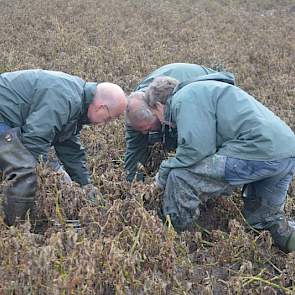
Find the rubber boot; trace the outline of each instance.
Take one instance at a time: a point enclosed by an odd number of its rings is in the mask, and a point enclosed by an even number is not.
[[[258,230],[263,229],[263,219],[262,215],[266,212],[268,212],[268,210],[264,210],[261,206],[261,201],[260,197],[256,196],[255,194],[251,195],[250,196],[248,192],[247,194],[247,185],[244,185],[241,194],[244,203],[243,214],[244,216],[250,226],[253,227]]]
[[[284,212],[284,204],[275,206],[267,204],[265,201],[261,201],[260,197],[256,197],[247,196],[243,195],[244,205],[244,210],[243,212],[246,219],[249,224],[256,229],[261,230],[269,230],[273,239],[274,244],[283,251],[288,253],[289,252],[295,251],[295,222],[287,219]]]
[[[5,215],[5,222],[9,225],[13,225],[17,218],[23,220],[25,217],[28,210],[33,208],[34,201],[37,188],[36,161],[30,152],[24,147],[19,138],[20,131],[19,128],[12,128],[7,133],[0,135],[0,168],[3,174],[5,182],[4,191],[4,198],[3,207]]]
[[[268,228],[270,231],[275,245],[276,245],[283,251],[287,253],[290,252],[295,251],[295,222],[287,219],[287,218],[283,216],[281,220],[277,220]]]

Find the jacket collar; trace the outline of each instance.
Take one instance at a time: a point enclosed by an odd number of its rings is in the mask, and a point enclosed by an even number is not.
[[[95,96],[97,83],[93,82],[85,82],[83,89],[83,97],[82,102],[83,100],[82,107],[82,113],[80,121],[82,125],[86,124],[90,124],[90,122],[87,115],[88,109],[90,104],[93,100],[94,96]]]
[[[170,124],[172,121],[172,112],[171,107],[173,94],[167,99],[164,109],[164,120],[163,124],[170,125]]]
[[[168,129],[170,134],[170,132],[172,132],[173,127],[172,115],[172,111],[171,106],[173,94],[167,99],[164,109],[164,121],[162,124],[162,133],[164,134],[163,141],[164,145],[166,140],[165,138],[166,134],[166,130]]]

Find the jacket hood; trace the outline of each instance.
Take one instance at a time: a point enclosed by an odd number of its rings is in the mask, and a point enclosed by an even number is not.
[[[222,82],[232,85],[235,85],[235,78],[233,74],[229,72],[216,72],[218,73],[214,73],[205,75],[189,80],[179,83],[175,88],[172,94],[172,96],[178,91],[184,87],[185,86],[192,83],[202,81],[210,81],[210,80]]]

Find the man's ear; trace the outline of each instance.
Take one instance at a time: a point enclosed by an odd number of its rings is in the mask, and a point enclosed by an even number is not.
[[[98,103],[94,105],[94,109],[96,113],[97,112],[100,111],[100,110],[105,108],[106,106],[106,105]]]
[[[162,123],[164,120],[164,105],[162,103],[158,102],[156,103],[156,107],[153,113],[155,114],[160,121]]]
[[[164,105],[162,103],[158,102],[156,104],[156,110],[158,111],[162,111],[164,109]]]

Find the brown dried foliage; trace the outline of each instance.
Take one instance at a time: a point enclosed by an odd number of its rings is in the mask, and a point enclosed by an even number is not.
[[[164,227],[156,213],[160,203],[159,196],[148,178],[146,184],[136,183],[130,185],[124,181],[123,161],[124,153],[124,130],[123,119],[99,128],[84,128],[82,135],[88,154],[88,164],[94,181],[105,197],[105,204],[99,207],[89,205],[79,187],[66,188],[58,176],[40,166],[39,171],[40,182],[34,222],[27,222],[8,228],[2,222],[0,226],[0,294],[295,294],[295,254],[286,255],[271,245],[271,238],[267,232],[253,233],[247,229],[240,213],[241,204],[237,195],[230,199],[222,198],[209,202],[202,210],[200,225],[195,231],[176,234],[168,223]],[[235,73],[240,86],[255,96],[289,124],[295,130],[294,102],[295,68],[295,6],[292,0],[232,1],[202,0],[196,1],[108,0],[75,0],[66,1],[16,0],[12,1],[0,1],[0,71],[8,71],[30,68],[42,68],[60,70],[81,76],[88,80],[106,80],[116,82],[129,92],[144,75],[161,65],[172,62],[191,62],[213,67],[220,66]],[[295,216],[294,191],[290,189],[287,209],[288,215]],[[82,229],[74,229],[67,223],[67,219],[78,219]],[[151,172],[157,166],[162,155],[159,151],[151,164]]]

